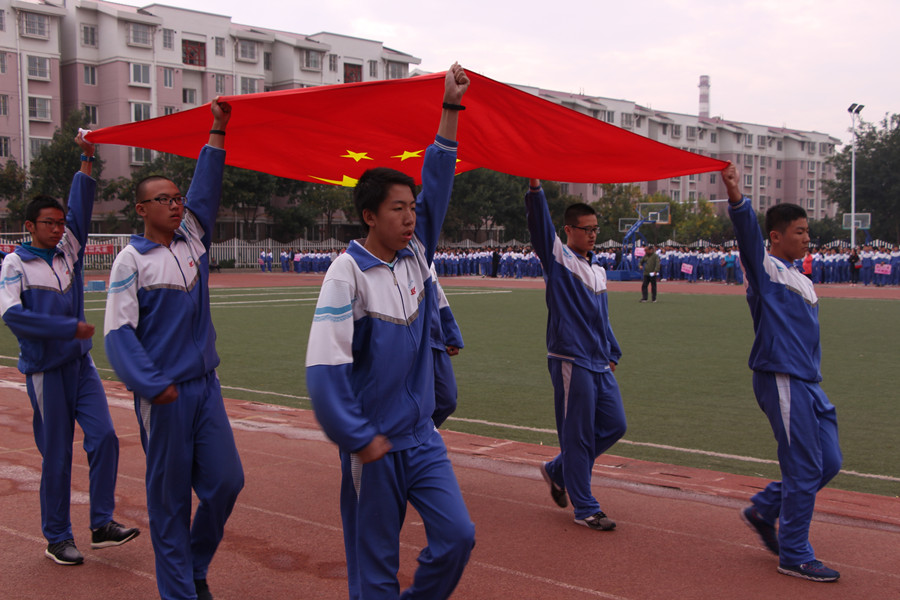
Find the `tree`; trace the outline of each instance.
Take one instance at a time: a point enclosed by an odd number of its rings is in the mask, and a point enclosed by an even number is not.
[[[458,175],[455,180],[452,197],[443,228],[444,233],[450,237],[457,238],[462,237],[464,231],[472,230],[476,234],[483,229],[499,226],[505,227],[505,238],[521,238],[527,230],[524,211],[524,195],[527,188],[527,180],[487,169],[478,169]]]
[[[30,187],[29,191],[32,196],[43,194],[63,200],[67,198],[73,175],[80,169],[80,154],[74,140],[80,127],[85,127],[89,120],[85,110],[72,110],[61,126],[57,128],[50,143],[41,150],[31,162],[29,170]],[[98,151],[93,167],[93,177],[99,180],[103,164]]]
[[[347,187],[319,184],[303,183],[297,188],[294,201],[299,201],[298,214],[303,215],[311,222],[303,227],[314,225],[317,217],[324,216],[326,220],[326,226],[323,239],[335,237],[333,225],[334,212],[341,211],[351,220],[356,219],[356,211],[351,190]]]
[[[900,144],[900,115],[895,114],[884,118],[878,127],[871,123],[861,122],[857,129],[856,170],[856,212],[872,213],[871,233],[874,237],[900,243]],[[852,147],[849,143],[840,153],[831,157],[827,162],[835,168],[835,179],[823,181],[823,189],[832,201],[836,202],[845,213],[850,212],[851,194],[851,161]]]
[[[24,229],[25,208],[27,203],[25,196],[27,185],[27,172],[19,166],[13,158],[9,158],[0,172],[0,199],[6,199],[10,225],[15,223],[17,229]]]

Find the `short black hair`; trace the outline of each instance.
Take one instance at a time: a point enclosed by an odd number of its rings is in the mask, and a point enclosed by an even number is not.
[[[354,203],[361,223],[365,232],[369,229],[363,217],[363,211],[368,210],[376,214],[382,203],[387,197],[390,188],[394,185],[407,185],[415,198],[415,182],[412,177],[394,169],[383,167],[378,167],[367,170],[363,173],[354,189]]]
[[[596,215],[597,213],[595,209],[585,203],[574,203],[566,208],[564,215],[564,224],[567,226],[572,226],[576,225],[580,217],[585,216]]]
[[[807,211],[798,205],[790,203],[775,204],[767,210],[765,220],[767,238],[772,231],[777,231],[782,234],[790,224],[799,219],[808,219]]]
[[[135,202],[140,202],[139,198],[142,191],[146,184],[159,180],[172,181],[171,179],[162,175],[154,174],[145,177],[138,182],[135,186]]]
[[[58,209],[65,214],[65,209],[59,200],[47,195],[37,195],[27,204],[25,211],[25,221],[34,222],[39,217],[41,210],[47,208]]]

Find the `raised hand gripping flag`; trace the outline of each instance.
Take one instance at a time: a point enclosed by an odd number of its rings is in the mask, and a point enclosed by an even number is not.
[[[223,97],[233,108],[226,136],[227,164],[283,177],[319,183],[353,186],[366,169],[382,165],[403,171],[419,182],[425,148],[432,142],[439,123],[444,85],[444,72],[406,79],[346,84]],[[727,163],[656,142],[469,71],[471,84],[462,101],[468,108],[459,116],[457,173],[481,167],[517,176],[567,182],[608,183],[648,181],[723,169]],[[158,118],[99,129],[86,136],[91,143],[135,146],[195,158],[208,138],[211,117],[208,105]]]

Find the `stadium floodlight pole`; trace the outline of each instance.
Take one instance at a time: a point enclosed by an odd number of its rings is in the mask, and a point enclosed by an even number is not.
[[[856,147],[857,138],[856,131],[856,122],[861,111],[865,106],[853,102],[847,110],[851,115],[851,129],[852,135],[851,158],[851,237],[851,248],[856,248],[856,221],[855,217],[856,213],[855,208],[855,169]]]

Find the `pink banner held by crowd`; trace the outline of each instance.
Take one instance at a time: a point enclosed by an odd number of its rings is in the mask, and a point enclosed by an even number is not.
[[[226,136],[227,164],[283,177],[319,183],[353,186],[365,169],[384,166],[403,171],[419,182],[425,149],[432,142],[440,120],[445,74],[438,73],[405,79],[345,84],[222,97],[233,109]],[[482,167],[517,176],[579,183],[617,183],[655,180],[724,169],[725,162],[671,147],[469,71],[471,84],[463,99],[466,110],[460,113],[457,174]],[[134,146],[195,158],[208,138],[211,119],[209,104],[189,110],[148,120],[103,128],[87,134],[92,143]]]
[[[90,255],[110,255],[115,253],[114,245],[110,244],[90,244],[85,246],[85,254]]]

